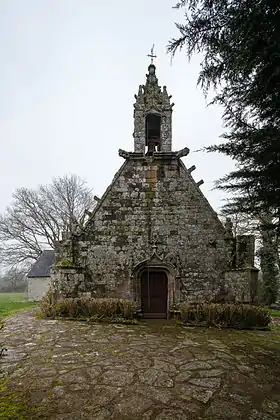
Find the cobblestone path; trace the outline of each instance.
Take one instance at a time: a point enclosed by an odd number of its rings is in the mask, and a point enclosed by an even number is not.
[[[280,348],[276,332],[244,332],[195,329],[155,322],[129,326],[124,325],[90,324],[85,322],[63,321],[36,319],[33,309],[10,316],[5,321],[5,327],[1,334],[1,341],[5,342],[9,352],[0,360],[0,374],[3,380],[7,379],[7,389],[15,395],[23,395],[27,402],[28,419],[98,419],[145,419],[168,420],[199,419],[218,420],[235,419],[258,420],[280,420]]]

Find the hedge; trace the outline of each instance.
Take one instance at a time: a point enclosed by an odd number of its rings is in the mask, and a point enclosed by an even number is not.
[[[187,303],[185,302],[179,305],[179,316],[183,324],[198,326],[205,326],[209,327],[213,326],[221,328],[233,328],[242,329],[265,328],[269,325],[271,318],[268,310],[262,307],[248,304],[239,304],[225,303],[221,304],[215,303]]]
[[[123,319],[132,319],[136,317],[137,308],[135,302],[129,300],[113,298],[92,298],[88,297],[74,298],[60,298],[57,302],[53,302],[50,296],[46,296],[40,303],[40,307],[42,314],[46,317],[56,318],[57,317],[80,318],[92,318],[97,320],[114,318]]]

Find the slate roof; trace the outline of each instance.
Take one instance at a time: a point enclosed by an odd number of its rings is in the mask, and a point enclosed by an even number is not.
[[[44,250],[41,254],[37,260],[33,265],[27,276],[28,277],[49,277],[50,275],[50,269],[53,264],[54,264],[55,260],[55,254],[54,250]]]

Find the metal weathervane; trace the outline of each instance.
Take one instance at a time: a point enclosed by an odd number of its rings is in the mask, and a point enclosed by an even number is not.
[[[155,45],[154,43],[151,49],[150,54],[146,55],[151,58],[151,64],[153,64],[154,60],[154,58],[158,58],[157,57],[154,53],[154,49]]]

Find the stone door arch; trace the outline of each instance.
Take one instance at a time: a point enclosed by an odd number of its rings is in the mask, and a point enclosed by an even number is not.
[[[143,309],[144,301],[147,296],[142,296],[148,286],[143,286],[143,282],[148,280],[144,278],[149,274],[150,285],[151,287],[150,291],[153,295],[155,289],[160,284],[162,288],[166,288],[166,314],[167,318],[171,308],[175,303],[177,294],[176,287],[176,269],[169,263],[165,262],[158,256],[155,253],[151,258],[138,263],[134,268],[132,273],[133,293],[133,297],[136,302],[139,309]],[[161,315],[152,311],[150,317],[164,317],[162,311]],[[157,299],[160,295],[163,300],[164,296],[164,290],[160,290],[163,293],[157,294]]]

